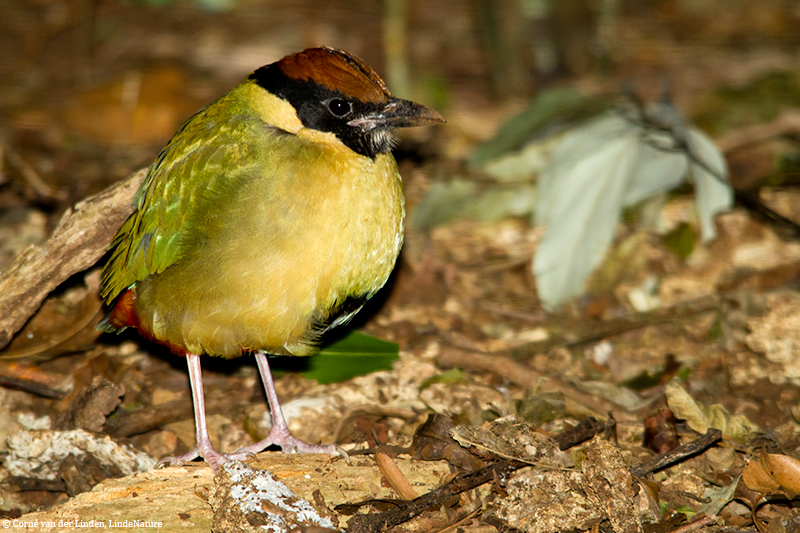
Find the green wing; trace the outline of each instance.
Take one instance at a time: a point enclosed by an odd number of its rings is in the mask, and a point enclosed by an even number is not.
[[[261,129],[261,137],[265,137],[264,124],[250,117],[240,115],[226,116],[223,106],[213,104],[191,118],[167,145],[150,168],[135,198],[136,210],[121,227],[111,244],[112,255],[102,274],[101,296],[110,303],[123,291],[150,275],[159,273],[180,260],[186,249],[185,241],[197,227],[198,215],[218,201],[219,192],[235,186],[234,181],[252,172],[256,156],[260,151],[254,145],[258,136],[253,128]]]

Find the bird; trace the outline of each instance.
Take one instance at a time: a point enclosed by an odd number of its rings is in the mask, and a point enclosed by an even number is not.
[[[444,123],[443,115],[425,105],[394,97],[378,74],[359,57],[332,47],[309,48],[255,70],[234,88],[192,116],[171,139],[149,168],[134,198],[134,210],[111,241],[109,258],[102,272],[100,293],[109,310],[95,328],[118,333],[129,328],[187,360],[196,429],[196,446],[186,454],[162,459],[159,464],[177,465],[201,458],[215,470],[230,460],[240,460],[276,444],[285,452],[343,454],[339,446],[307,444],[290,433],[282,412],[267,359],[272,355],[310,356],[317,352],[322,335],[347,321],[387,282],[402,246],[405,211],[402,180],[392,153],[397,128]],[[266,439],[229,454],[213,447],[207,427],[200,357],[204,355],[231,358],[252,354],[257,362],[274,425]]]

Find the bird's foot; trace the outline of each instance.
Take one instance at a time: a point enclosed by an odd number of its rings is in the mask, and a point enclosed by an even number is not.
[[[178,466],[192,461],[198,458],[202,458],[216,472],[218,468],[230,460],[243,460],[255,454],[244,451],[238,451],[232,454],[226,454],[218,451],[209,443],[204,443],[198,442],[193,450],[178,456],[162,458],[156,465],[156,469],[163,466]]]
[[[261,441],[237,450],[234,455],[241,455],[239,454],[252,455],[262,451],[272,445],[276,445],[280,447],[284,453],[318,453],[343,456],[349,463],[349,457],[345,451],[340,447],[336,445],[314,445],[303,442],[288,431],[288,428],[273,427],[269,436]]]

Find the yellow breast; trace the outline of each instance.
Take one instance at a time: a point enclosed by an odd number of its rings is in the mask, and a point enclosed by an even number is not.
[[[387,281],[401,247],[404,212],[402,184],[393,156],[381,153],[373,160],[353,153],[328,134],[304,130],[295,135],[279,134],[268,137],[270,156],[264,167],[213,206],[214,212],[205,214],[202,226],[185,237],[184,246],[191,252],[161,273],[136,283],[137,313],[145,326],[159,339],[195,352],[232,357],[249,350],[263,350],[269,353],[303,355],[313,353],[319,326],[331,320],[330,311],[350,298],[369,298]]]

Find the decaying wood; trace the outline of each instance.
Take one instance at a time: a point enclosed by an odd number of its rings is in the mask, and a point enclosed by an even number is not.
[[[83,493],[47,511],[26,514],[18,520],[19,527],[12,527],[12,531],[48,532],[81,531],[81,522],[95,531],[110,530],[129,531],[133,529],[144,531],[211,531],[213,512],[207,500],[215,475],[207,465],[199,462],[191,465],[158,469],[121,478],[105,480],[88,492]],[[321,498],[328,506],[375,497],[389,498],[394,495],[392,490],[384,485],[380,471],[371,458],[354,459],[350,463],[319,454],[285,454],[278,452],[265,452],[246,462],[256,468],[269,470],[291,489],[298,497],[315,502],[314,491],[321,492]],[[422,491],[433,490],[449,471],[445,462],[422,462],[399,457],[395,463],[415,487]],[[161,523],[148,529],[144,521]],[[139,520],[139,528],[132,523]]]
[[[31,246],[21,253],[0,277],[0,348],[5,347],[14,335],[36,311],[49,293],[71,276],[92,266],[102,257],[115,233],[133,210],[132,199],[145,174],[145,170],[140,170],[126,180],[82,201],[63,215],[51,237],[42,246]]]

